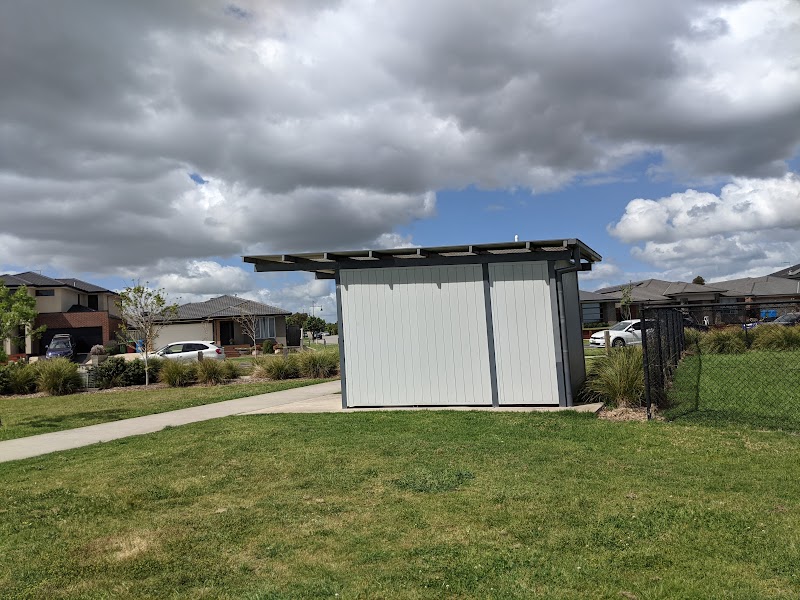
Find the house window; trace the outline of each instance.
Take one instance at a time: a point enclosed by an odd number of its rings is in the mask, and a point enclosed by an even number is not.
[[[89,295],[88,298],[88,308],[96,310],[98,310],[98,295],[94,294],[95,295]]]
[[[256,338],[259,339],[274,338],[276,334],[275,329],[275,317],[260,317],[257,322],[256,333]]]
[[[601,314],[600,303],[585,303],[581,305],[582,309],[583,323],[595,323],[601,321]]]
[[[47,296],[51,297],[55,295],[54,290],[52,289],[37,289],[34,294],[38,297],[43,297]]]

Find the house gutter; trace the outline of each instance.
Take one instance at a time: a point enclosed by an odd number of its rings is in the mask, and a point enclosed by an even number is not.
[[[570,364],[570,356],[568,342],[566,323],[565,303],[562,276],[567,273],[577,272],[585,269],[581,262],[581,254],[579,246],[573,246],[573,252],[572,265],[568,267],[554,269],[555,275],[558,309],[560,341],[561,339],[562,361],[562,369],[564,381],[565,399],[565,405],[569,407],[573,406],[573,395]],[[591,270],[591,262],[587,266]]]

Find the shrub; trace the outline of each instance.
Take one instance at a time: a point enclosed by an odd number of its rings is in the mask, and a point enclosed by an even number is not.
[[[166,360],[163,364],[160,373],[160,380],[171,387],[186,387],[195,381],[195,371],[197,363],[177,360]]]
[[[95,356],[107,355],[107,353],[106,348],[102,345],[97,344],[99,345],[94,345],[90,350],[90,355]]]
[[[38,389],[50,395],[55,396],[70,394],[82,388],[82,380],[77,365],[66,358],[56,358],[51,360],[41,361],[35,370]]]
[[[685,345],[687,350],[696,350],[698,346],[699,342],[703,335],[701,331],[695,329],[689,328],[684,328],[684,333]]]
[[[9,382],[8,386],[11,394],[29,394],[36,391],[36,385],[37,375],[35,365],[22,362],[19,362],[6,365],[6,372]]]
[[[197,363],[196,368],[196,377],[199,382],[206,385],[217,385],[223,383],[227,379],[226,374],[226,370],[222,361],[214,360],[202,360]]]
[[[117,342],[109,342],[104,346],[106,353],[110,356],[117,355],[123,353],[122,346]]]
[[[613,349],[607,357],[596,359],[592,362],[587,378],[585,389],[586,393],[591,399],[603,401],[612,406],[621,407],[639,407],[644,394],[644,374],[642,350],[638,347],[625,347]]]
[[[6,364],[8,361],[8,356],[7,354],[1,346],[0,349],[0,365]]]
[[[709,354],[737,354],[744,353],[747,349],[745,334],[744,330],[738,327],[729,327],[722,329],[714,329],[704,334],[699,341],[699,345],[701,352]]]
[[[254,377],[264,377],[276,380],[290,379],[299,377],[299,367],[296,355],[285,356],[260,357],[255,361],[255,365],[253,373]]]
[[[8,367],[4,365],[0,365],[0,395],[11,394],[10,381],[8,374]]]
[[[759,350],[784,351],[800,350],[800,328],[796,327],[789,327],[777,325],[768,325],[764,326],[758,326],[751,331],[753,338],[751,348]]]
[[[262,347],[262,352],[265,354],[274,354],[274,349],[275,343],[273,339],[268,339],[263,342]]]
[[[222,363],[224,375],[226,379],[230,380],[237,379],[242,375],[242,369],[238,363],[230,360],[226,360]]]
[[[330,351],[317,351],[304,353],[300,356],[299,363],[299,370],[303,377],[314,378],[326,378],[336,374],[339,369],[339,354],[335,349]]]
[[[125,375],[127,368],[125,359],[113,357],[107,360],[94,368],[95,382],[98,388],[105,389],[126,385],[126,380]]]

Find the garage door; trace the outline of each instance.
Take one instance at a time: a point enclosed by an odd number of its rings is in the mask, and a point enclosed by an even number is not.
[[[76,351],[79,353],[88,353],[92,346],[103,343],[102,327],[86,327],[82,328],[48,328],[44,333],[42,337],[42,348],[50,343],[53,337],[57,334],[71,334],[76,344]]]

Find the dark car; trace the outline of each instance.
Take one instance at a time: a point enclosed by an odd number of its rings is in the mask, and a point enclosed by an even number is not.
[[[75,345],[71,335],[67,334],[56,334],[52,339],[49,345],[46,346],[46,351],[45,358],[47,359],[64,357],[63,358],[72,359],[75,353]]]
[[[772,325],[793,326],[800,325],[800,312],[793,313],[787,313],[766,324]]]

